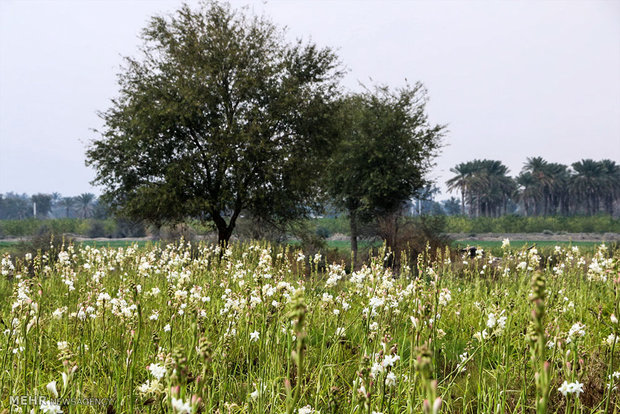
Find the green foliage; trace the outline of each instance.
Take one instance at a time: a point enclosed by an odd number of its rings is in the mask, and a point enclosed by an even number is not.
[[[383,217],[398,220],[398,213],[406,202],[427,183],[425,175],[432,165],[432,159],[437,153],[445,127],[440,125],[429,125],[425,108],[427,99],[426,92],[421,82],[412,87],[408,86],[391,92],[387,87],[377,87],[364,93],[352,95],[344,99],[341,108],[340,119],[342,136],[340,142],[331,155],[325,184],[332,203],[348,213],[351,231],[351,243],[355,261],[360,223]],[[386,235],[387,244],[395,248],[396,227],[387,225],[382,228],[393,228],[395,233]]]
[[[512,215],[497,217],[484,217],[470,218],[463,216],[446,216],[446,232],[455,233],[541,233],[545,231],[550,231],[556,233],[564,232],[573,233],[580,233],[584,232],[601,233],[611,232],[620,233],[620,219],[605,215],[589,216],[532,216],[528,217]]]
[[[119,77],[120,94],[110,109],[100,114],[105,124],[100,138],[92,142],[87,152],[87,163],[98,171],[94,182],[106,188],[103,198],[124,215],[157,223],[183,221],[189,218],[214,222],[221,243],[228,241],[242,210],[274,220],[286,220],[307,214],[315,199],[318,176],[336,133],[331,120],[340,72],[335,54],[330,49],[320,49],[313,44],[287,44],[279,30],[265,18],[247,16],[224,5],[212,2],[193,10],[186,5],[169,17],[153,17],[143,33],[142,57],[138,59],[128,58],[125,70]]]
[[[355,211],[360,218],[367,215],[375,217],[379,214],[390,213],[402,207],[405,202],[427,183],[424,177],[430,167],[440,145],[440,140],[444,132],[444,126],[428,124],[425,108],[427,97],[424,87],[420,83],[391,92],[387,87],[377,87],[373,90],[346,98],[342,106],[342,141],[331,156],[327,186],[334,203],[338,206],[350,212]]]
[[[528,217],[512,215],[497,217],[483,217],[471,218],[464,216],[449,216],[445,217],[444,231],[449,233],[541,233],[546,230],[561,234],[562,232],[575,233],[589,232],[596,233],[620,233],[620,219],[606,215],[588,216],[573,216],[569,217],[559,216],[538,216]],[[315,219],[317,226],[325,227],[332,233],[350,234],[349,221],[343,216],[336,218],[323,218]]]
[[[29,237],[37,234],[42,225],[49,229],[51,233],[57,235],[69,234],[87,237],[113,237],[117,238],[128,237],[144,237],[146,233],[144,225],[121,219],[107,218],[109,219],[89,219],[67,218],[42,220],[31,218],[23,220],[0,220],[0,233],[7,237]],[[92,235],[93,230],[98,236]]]

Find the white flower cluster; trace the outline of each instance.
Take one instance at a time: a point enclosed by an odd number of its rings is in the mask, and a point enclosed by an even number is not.
[[[565,396],[567,396],[567,394],[576,394],[577,398],[583,391],[583,383],[579,383],[579,381],[576,381],[572,383],[568,383],[567,381],[564,381],[562,385],[560,386],[558,390]]]
[[[585,336],[585,332],[586,326],[580,322],[577,322],[571,327],[567,335],[566,343],[570,343],[574,341],[576,339],[580,337],[584,337]]]

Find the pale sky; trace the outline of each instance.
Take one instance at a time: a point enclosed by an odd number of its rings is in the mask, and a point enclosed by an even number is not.
[[[569,164],[584,158],[620,160],[620,1],[269,1],[265,2],[233,1],[234,6],[249,4],[251,9],[269,16],[276,24],[288,27],[290,40],[300,37],[334,48],[349,71],[343,83],[349,90],[359,90],[359,81],[368,84],[372,81],[398,87],[406,82],[423,81],[430,95],[428,110],[431,122],[449,124],[445,147],[432,174],[442,188],[454,165],[480,157],[502,160],[516,176],[528,156],[541,156],[551,161]],[[22,193],[57,192],[67,195],[102,191],[89,185],[95,173],[84,165],[84,152],[88,141],[98,136],[90,130],[102,126],[95,112],[106,109],[117,92],[116,77],[124,55],[136,56],[138,34],[152,15],[173,12],[182,1],[164,0],[72,0],[24,1],[0,0],[0,193],[11,191]]]

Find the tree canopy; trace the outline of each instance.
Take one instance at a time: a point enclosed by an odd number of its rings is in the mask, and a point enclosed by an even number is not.
[[[219,3],[205,3],[197,11],[185,6],[169,17],[153,17],[142,34],[141,58],[127,58],[125,68],[119,76],[120,93],[109,109],[99,114],[105,123],[99,138],[92,141],[87,151],[87,163],[96,169],[96,177],[93,183],[104,187],[103,199],[123,215],[159,223],[180,220],[191,217],[214,222],[221,243],[227,242],[242,210],[275,220],[284,220],[306,214],[313,204],[320,173],[336,134],[332,120],[341,73],[337,57],[329,48],[322,49],[311,43],[286,44],[282,31],[264,18],[245,15]]]
[[[342,105],[341,130],[343,135],[339,144],[331,158],[327,181],[330,194],[336,205],[348,211],[351,223],[351,242],[354,255],[357,249],[357,221],[389,215],[399,211],[407,201],[428,183],[426,175],[440,146],[445,127],[441,125],[431,125],[428,121],[426,111],[427,95],[422,83],[392,91],[385,87],[379,87],[346,97]]]

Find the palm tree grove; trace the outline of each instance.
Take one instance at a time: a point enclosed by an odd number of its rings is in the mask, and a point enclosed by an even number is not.
[[[514,211],[527,216],[618,214],[620,195],[620,165],[609,159],[598,161],[587,159],[575,162],[571,166],[547,161],[541,157],[532,157],[527,159],[521,172],[515,177],[510,177],[508,168],[500,161],[492,160],[475,160],[458,164],[450,170],[455,175],[447,181],[448,189],[460,193],[461,199],[461,211],[471,217],[497,217]]]

